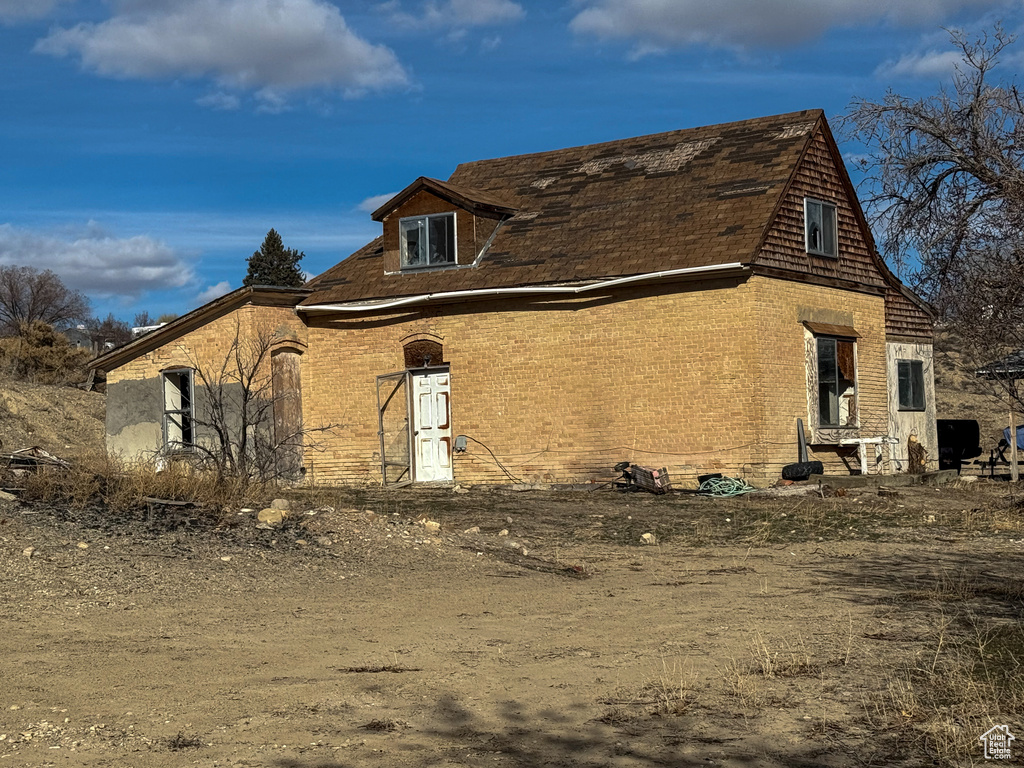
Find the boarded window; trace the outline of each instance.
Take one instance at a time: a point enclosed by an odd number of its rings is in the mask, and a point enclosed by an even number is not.
[[[898,380],[898,397],[899,411],[925,411],[924,377],[923,362],[919,360],[898,360],[897,364]]]
[[[193,406],[193,372],[190,368],[165,371],[162,375],[164,408],[163,417],[163,427],[164,443],[167,448],[173,450],[188,450],[194,445],[193,422],[194,417]]]
[[[443,345],[431,340],[419,340],[411,342],[404,347],[404,361],[407,369],[437,366],[445,364],[443,357]]]
[[[856,400],[856,371],[855,342],[851,339],[845,339],[830,337],[817,337],[816,342],[817,356],[818,404],[818,421],[820,427],[843,427],[856,426],[857,405]]]

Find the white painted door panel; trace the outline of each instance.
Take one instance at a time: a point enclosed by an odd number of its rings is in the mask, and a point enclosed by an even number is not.
[[[452,481],[450,406],[450,374],[446,371],[434,371],[427,373],[412,375],[414,398],[414,442],[416,454],[415,476],[418,482]]]

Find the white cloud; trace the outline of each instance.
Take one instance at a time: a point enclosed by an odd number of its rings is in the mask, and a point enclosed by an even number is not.
[[[13,22],[25,20],[42,18],[48,15],[58,3],[68,0],[0,0],[0,22]]]
[[[80,56],[83,67],[100,75],[125,79],[212,78],[221,89],[254,91],[263,102],[279,103],[289,91],[312,88],[342,89],[348,96],[407,84],[407,75],[393,52],[385,46],[372,44],[351,31],[336,6],[324,0],[183,0],[176,2],[149,0],[121,0],[111,18],[99,23],[82,23],[70,28],[57,29],[36,44],[35,51],[56,56]],[[210,106],[221,108],[228,102],[212,100]]]
[[[196,100],[196,104],[221,111],[231,111],[238,110],[241,105],[241,99],[237,94],[229,93],[222,91],[216,91],[203,96]]]
[[[225,280],[209,286],[198,294],[195,301],[196,305],[203,305],[226,294],[231,291],[231,286],[229,282]]]
[[[947,78],[963,60],[963,52],[950,50],[951,51],[928,51],[920,53],[907,54],[895,61],[888,61],[877,68],[875,74],[882,78],[894,77]]]
[[[973,8],[986,9],[1005,4],[997,0],[761,0],[753,3],[746,0],[582,0],[583,9],[571,20],[570,27],[574,32],[604,39],[626,39],[651,49],[669,46],[700,44],[724,47],[777,47],[797,44],[818,37],[831,28],[869,23],[884,20],[900,25],[933,25],[964,9]]]
[[[423,3],[421,13],[415,14],[402,11],[400,3],[393,0],[378,7],[388,13],[393,21],[408,26],[416,26],[447,27],[461,29],[469,27],[486,26],[515,22],[525,17],[525,11],[520,4],[511,0],[446,0],[440,3],[433,0]]]
[[[396,196],[397,192],[383,194],[372,196],[362,201],[357,207],[358,210],[372,213],[389,200]]]
[[[53,234],[18,228],[8,224],[0,224],[0,264],[29,266],[39,269],[50,269],[59,275],[66,285],[92,296],[107,297],[137,298],[146,291],[184,287],[195,282],[193,267],[168,246],[147,236],[116,238],[102,231],[93,221],[83,231],[73,234]]]

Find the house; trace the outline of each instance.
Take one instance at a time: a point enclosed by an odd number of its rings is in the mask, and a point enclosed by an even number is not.
[[[824,115],[814,110],[460,165],[447,181],[420,177],[373,213],[381,235],[298,290],[243,287],[95,361],[108,378],[108,449],[133,457],[188,448],[202,430],[183,437],[181,423],[201,423],[193,376],[200,359],[221,360],[230,339],[262,329],[273,336],[273,396],[289,402],[294,422],[332,427],[291,457],[309,478],[330,482],[576,482],[607,479],[619,460],[667,468],[676,482],[714,471],[767,483],[797,458],[797,419],[803,423],[811,460],[821,460],[829,473],[905,469],[911,434],[937,459],[932,361],[932,318],[927,307],[883,265]]]

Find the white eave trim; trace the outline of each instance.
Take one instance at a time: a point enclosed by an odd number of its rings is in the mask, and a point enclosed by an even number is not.
[[[533,286],[441,292],[408,296],[390,300],[297,306],[297,311],[303,313],[361,312],[392,309],[412,305],[440,302],[450,302],[490,297],[534,295],[572,295],[646,281],[659,281],[682,277],[694,277],[749,272],[749,266],[739,262],[670,270],[628,276],[579,285]]]

